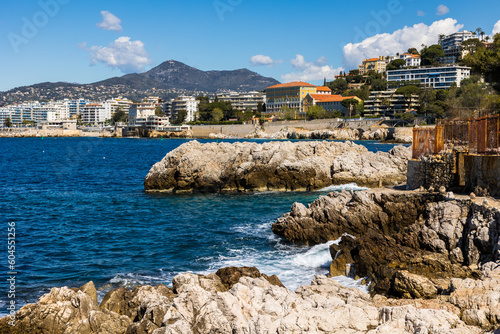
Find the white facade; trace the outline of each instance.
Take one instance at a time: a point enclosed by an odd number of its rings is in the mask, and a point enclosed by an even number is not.
[[[190,96],[180,96],[172,100],[171,107],[171,111],[169,116],[171,120],[177,118],[179,111],[184,110],[187,112],[186,117],[184,121],[187,122],[194,122],[196,119],[196,115],[198,112],[198,108],[200,101],[194,97]]]
[[[458,88],[462,80],[470,77],[470,67],[460,66],[443,66],[441,67],[424,67],[412,69],[405,69],[391,70],[387,71],[387,82],[421,81],[420,82],[423,86],[438,89],[449,89],[452,83],[456,83]]]
[[[218,101],[230,102],[233,108],[241,111],[245,111],[248,108],[255,112],[258,108],[258,104],[260,103],[264,104],[266,102],[266,98],[265,93],[254,91],[250,92],[246,92],[242,93],[234,92],[229,93],[217,94]]]
[[[462,42],[467,41],[465,40],[476,38],[475,33],[471,32],[465,30],[463,31],[451,34],[443,38],[440,43],[444,52],[444,56],[441,60],[441,62],[450,63],[455,63],[459,61],[465,54],[465,53],[461,46]]]
[[[102,103],[87,103],[81,110],[81,119],[83,123],[94,124],[104,123],[111,118],[111,109],[104,107]]]

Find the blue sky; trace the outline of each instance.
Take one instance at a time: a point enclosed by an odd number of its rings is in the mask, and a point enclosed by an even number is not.
[[[330,79],[341,70],[353,69],[363,58],[405,51],[410,46],[419,47],[436,43],[438,33],[449,33],[464,29],[473,30],[480,27],[489,35],[500,30],[500,3],[491,0],[463,1],[427,1],[405,0],[371,1],[360,0],[352,1],[319,0],[312,2],[288,0],[221,0],[165,1],[51,0],[3,0],[0,7],[0,91],[46,81],[60,81],[88,83],[127,73],[145,71],[171,58],[203,70],[226,70],[246,68],[281,81],[303,80],[319,84],[325,76]]]

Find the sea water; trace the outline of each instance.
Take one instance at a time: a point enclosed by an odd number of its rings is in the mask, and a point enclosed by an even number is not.
[[[25,304],[34,302],[51,288],[63,286],[78,287],[92,280],[96,285],[100,299],[110,289],[122,286],[129,288],[141,284],[165,284],[170,286],[172,278],[178,273],[187,272],[205,274],[227,266],[254,266],[267,275],[276,274],[288,289],[295,290],[298,286],[309,283],[316,274],[327,274],[330,260],[329,243],[308,247],[294,245],[270,232],[273,221],[289,210],[294,202],[309,203],[330,191],[359,188],[354,184],[328,188],[313,192],[276,192],[220,194],[145,194],[143,186],[144,178],[153,164],[159,161],[170,151],[188,141],[183,139],[154,140],[148,139],[50,138],[0,138],[0,235],[1,262],[0,283],[0,314],[7,313],[9,267],[7,245],[9,223],[15,222],[16,309]],[[394,145],[358,141],[372,151],[387,151]],[[338,277],[344,285],[359,286],[359,283],[345,277]]]

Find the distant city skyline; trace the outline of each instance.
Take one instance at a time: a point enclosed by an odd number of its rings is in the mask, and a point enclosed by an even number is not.
[[[0,7],[0,91],[5,91],[16,87],[50,81],[89,83],[129,73],[146,71],[166,60],[173,59],[202,70],[228,70],[247,68],[260,74],[285,82],[300,80],[318,84],[325,78],[332,81],[339,72],[357,68],[362,59],[403,52],[410,48],[437,43],[438,35],[480,28],[489,36],[500,31],[500,4],[483,0],[472,3],[463,1],[446,2],[402,0],[345,2],[339,3],[325,0],[307,3],[301,1],[225,0],[176,2],[147,0],[143,2],[125,1],[30,0],[24,1],[5,0]]]

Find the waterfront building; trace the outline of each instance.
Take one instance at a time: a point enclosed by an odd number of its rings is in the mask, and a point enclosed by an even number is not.
[[[321,106],[326,111],[331,113],[336,111],[340,111],[343,116],[351,116],[348,109],[342,105],[342,101],[350,99],[354,99],[358,101],[358,104],[362,100],[355,96],[346,96],[327,94],[309,94],[304,98],[303,105],[306,110],[310,107],[316,105]]]
[[[169,114],[167,114],[171,121],[177,119],[178,114],[180,110],[185,110],[187,114],[184,121],[187,122],[193,122],[196,120],[196,116],[198,112],[198,108],[200,101],[195,98],[196,97],[190,96],[179,96],[171,101],[171,109]]]
[[[364,112],[372,115],[393,116],[396,114],[401,114],[420,106],[419,101],[419,96],[414,94],[407,96],[400,94],[396,94],[394,90],[390,90],[386,91],[375,91],[371,92],[369,99],[364,101]]]
[[[380,56],[377,58],[372,58],[363,60],[362,64],[359,65],[359,73],[360,75],[364,75],[368,73],[369,71],[373,71],[377,73],[384,73],[386,70],[386,66],[388,62],[389,58],[384,56]]]
[[[6,118],[9,118],[14,125],[21,125],[24,123],[29,122],[40,123],[44,121],[51,121],[60,119],[61,115],[65,115],[65,111],[58,105],[53,103],[42,103],[38,101],[31,101],[16,105],[8,106],[0,108],[0,121],[2,125]]]
[[[444,52],[444,57],[441,58],[440,61],[445,64],[458,63],[467,52],[463,49],[461,45],[465,40],[476,38],[476,35],[472,32],[464,30],[464,31],[454,33],[446,36],[440,40],[440,44]]]
[[[81,119],[82,123],[87,124],[102,124],[111,118],[111,113],[109,108],[105,108],[102,103],[87,103],[81,110]]]
[[[266,88],[265,92],[266,94],[266,113],[271,114],[280,112],[283,107],[286,107],[297,110],[301,113],[305,113],[305,110],[303,106],[303,101],[307,94],[316,94],[317,90],[317,86],[304,82],[299,81],[283,84],[279,84]]]
[[[167,131],[170,126],[170,122],[168,117],[165,116],[161,117],[163,116],[151,115],[153,116],[148,116],[143,124],[144,127],[149,130],[154,131]]]
[[[431,87],[437,89],[449,89],[453,83],[456,83],[457,87],[460,87],[460,83],[462,80],[470,77],[470,67],[454,65],[447,65],[449,66],[433,67],[423,67],[408,69],[387,70],[387,80],[389,84],[392,82],[401,82],[401,86],[406,82],[413,82],[418,81],[423,87]]]
[[[218,101],[230,102],[232,107],[240,111],[244,111],[250,109],[254,112],[257,112],[259,103],[264,104],[266,101],[266,94],[262,92],[253,91],[251,92],[243,92],[241,93],[237,92],[221,93],[217,94]]]

